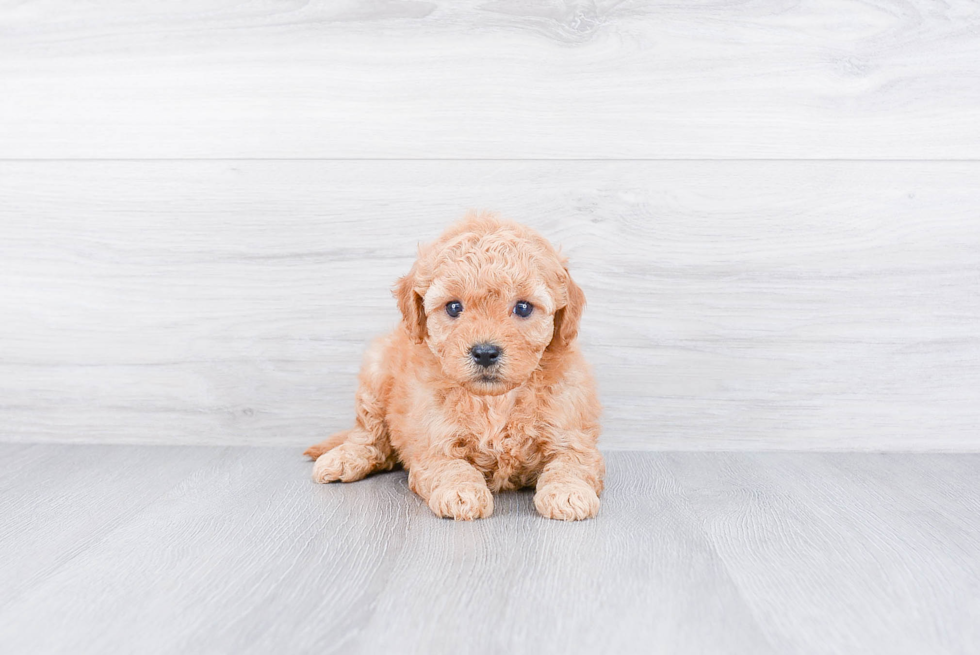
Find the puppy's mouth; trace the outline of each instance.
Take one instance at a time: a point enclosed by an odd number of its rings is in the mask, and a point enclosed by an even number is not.
[[[510,390],[513,386],[509,381],[497,372],[491,371],[485,371],[471,377],[465,385],[471,392],[480,395],[498,395]]]

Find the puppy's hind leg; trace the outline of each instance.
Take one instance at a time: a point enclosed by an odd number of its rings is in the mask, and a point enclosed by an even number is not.
[[[397,464],[382,423],[377,430],[370,430],[361,425],[360,415],[357,426],[350,430],[334,435],[324,442],[308,449],[305,453],[316,458],[313,471],[314,482],[325,483],[337,481],[350,482],[359,480],[374,472],[390,470]]]
[[[341,444],[346,440],[348,432],[345,431],[332,435],[325,440],[308,448],[303,454],[315,461],[323,454]]]
[[[391,470],[396,463],[385,436],[383,442],[379,442],[373,434],[358,427],[332,436],[327,442],[337,439],[343,442],[316,456],[313,472],[314,482],[327,483],[336,481],[351,482],[359,480],[375,472]],[[316,452],[321,443],[308,450]]]
[[[304,454],[316,460],[314,465],[313,478],[315,482],[326,483],[335,481],[350,482],[359,480],[374,472],[391,470],[398,462],[390,443],[387,428],[384,421],[384,410],[379,396],[363,378],[355,399],[356,423],[352,429],[333,435],[323,442],[307,449]]]

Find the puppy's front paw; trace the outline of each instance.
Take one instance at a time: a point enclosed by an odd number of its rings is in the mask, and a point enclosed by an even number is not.
[[[318,483],[327,483],[335,481],[352,482],[364,478],[376,468],[374,461],[353,449],[348,447],[348,444],[343,444],[319,456],[316,460],[313,470],[313,480]]]
[[[489,517],[493,511],[493,495],[485,484],[468,482],[441,486],[433,490],[428,502],[429,506],[434,513],[441,517],[459,520],[470,520]]]
[[[542,516],[552,519],[570,521],[581,520],[594,517],[598,512],[600,504],[598,496],[592,487],[582,480],[570,480],[551,483],[538,490],[534,497],[534,503],[537,510]]]

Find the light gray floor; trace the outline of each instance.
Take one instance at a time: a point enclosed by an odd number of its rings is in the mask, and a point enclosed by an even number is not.
[[[608,487],[599,519],[574,525],[548,521],[534,514],[530,492],[501,495],[492,519],[466,524],[436,519],[408,489],[403,471],[348,485],[316,486],[307,479],[310,467],[294,449],[119,446],[0,445],[0,644],[4,653],[210,652],[627,653],[977,653],[980,643],[980,455],[761,453],[609,453]]]

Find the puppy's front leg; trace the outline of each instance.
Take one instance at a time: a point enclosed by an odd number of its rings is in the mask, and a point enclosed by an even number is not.
[[[441,517],[459,520],[470,520],[489,517],[493,511],[493,498],[483,475],[473,466],[464,460],[441,457],[435,458],[430,457],[423,461],[409,463],[409,485],[412,490],[426,501],[433,512]]]
[[[545,465],[537,481],[534,502],[537,511],[546,518],[570,521],[581,520],[594,517],[597,513],[600,505],[598,494],[602,491],[605,466],[601,455],[595,448],[584,451],[571,451],[560,453]]]

